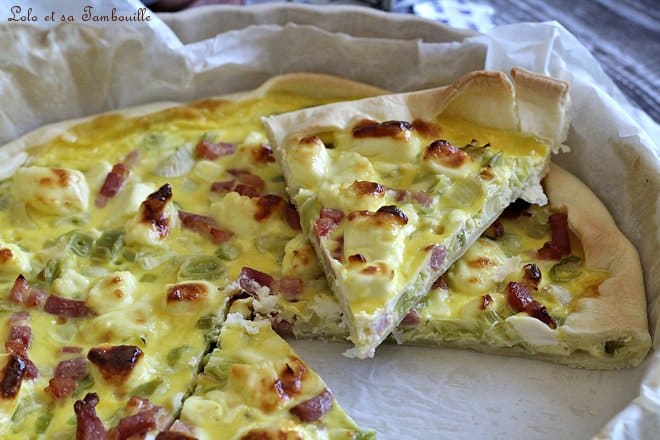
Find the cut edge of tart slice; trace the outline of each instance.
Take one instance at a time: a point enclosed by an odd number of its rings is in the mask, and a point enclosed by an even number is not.
[[[502,215],[432,287],[430,291],[391,334],[399,344],[455,348],[548,361],[573,367],[605,370],[638,366],[651,348],[645,309],[645,296],[636,252],[618,229],[602,204],[590,190],[574,176],[553,163],[542,183],[550,202],[544,207],[517,202],[509,206]],[[348,336],[338,302],[322,278],[316,279],[321,269],[308,239],[301,233],[287,244],[282,274],[304,273],[302,290],[276,288],[254,296],[241,296],[239,287],[231,291],[234,308],[270,320],[278,333],[306,339],[338,340]],[[516,283],[515,292],[525,305],[508,296],[507,286],[512,282]],[[569,239],[564,250],[557,248],[567,230]]]
[[[606,208],[593,192],[576,177],[553,163],[543,182],[549,201],[548,208],[513,206],[497,223],[498,232],[476,243],[433,287],[429,294],[393,333],[398,343],[466,348],[482,352],[538,359],[575,367],[608,370],[638,366],[644,359],[651,346],[642,271],[637,251],[621,232]],[[540,220],[545,220],[545,234],[538,228]]]
[[[323,266],[330,285],[344,309],[354,347],[345,353],[348,357],[371,358],[376,348],[424,295],[435,281],[499,215],[508,204],[519,198],[542,204],[547,202],[539,183],[549,164],[549,147],[554,151],[559,150],[568,130],[568,87],[566,83],[515,68],[512,72],[513,83],[501,72],[471,72],[450,86],[418,92],[382,96],[335,104],[264,118],[264,122],[287,184],[287,190],[299,212],[303,229],[308,235]],[[393,149],[400,169],[424,156],[423,163],[440,162],[439,166],[429,165],[426,173],[457,177],[458,182],[467,175],[455,169],[483,166],[484,175],[474,176],[482,187],[478,208],[456,223],[462,226],[452,229],[436,228],[436,242],[416,225],[408,226],[408,219],[429,218],[429,208],[438,203],[440,194],[409,191],[414,185],[401,189],[369,180],[381,178],[366,155],[376,163],[391,159],[380,150],[381,144]],[[478,126],[534,137],[537,144],[527,156],[531,163],[519,164],[514,160],[510,170],[499,173],[491,161],[479,165],[464,151],[441,138],[444,134],[434,122],[440,116]],[[399,230],[392,234],[409,238],[414,233],[420,233],[422,245],[416,250],[414,267],[404,283],[394,283],[403,260],[384,265],[379,261],[372,265],[361,253],[347,255],[349,240],[344,240],[344,224],[365,223],[364,231],[387,228]],[[335,206],[327,206],[323,199],[336,201],[345,194],[341,185],[327,189],[325,184],[339,174],[344,174],[344,185],[361,195],[386,198],[392,191],[398,202],[378,205],[369,202],[347,203],[347,215]],[[364,269],[383,278],[378,286],[357,280],[361,275],[349,277],[344,275],[350,262],[368,263]],[[353,150],[341,158],[334,143],[349,145]],[[517,151],[515,144],[510,150],[510,158],[523,157],[527,150]],[[480,146],[467,140],[466,148],[472,146],[481,154],[490,144]],[[396,284],[391,295],[380,294]],[[450,209],[444,212],[451,221],[455,220]],[[421,141],[432,142],[421,152]],[[486,186],[485,180],[496,180],[496,185]],[[363,235],[357,227],[351,237]],[[371,237],[373,245],[383,237]],[[466,214],[456,206],[453,213]],[[417,133],[418,140],[411,137],[412,132]],[[390,249],[404,246],[400,242]]]

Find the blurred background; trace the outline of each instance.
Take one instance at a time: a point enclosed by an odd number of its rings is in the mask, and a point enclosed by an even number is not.
[[[395,13],[408,13],[444,23],[450,26],[484,32],[497,25],[524,22],[558,21],[579,39],[595,56],[608,74],[629,99],[653,118],[656,122],[660,121],[660,0],[428,0],[295,0],[290,2],[319,5],[348,4],[376,8]],[[172,12],[188,8],[215,4],[236,5],[250,5],[268,3],[287,3],[283,0],[143,0],[144,4],[156,12]]]

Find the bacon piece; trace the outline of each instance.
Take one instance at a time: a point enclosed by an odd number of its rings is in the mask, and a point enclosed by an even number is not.
[[[110,198],[114,197],[120,190],[129,174],[129,170],[127,166],[122,163],[119,163],[114,165],[111,171],[107,175],[103,185],[100,190],[100,195]]]
[[[296,278],[283,278],[278,280],[273,280],[271,289],[273,294],[280,294],[286,299],[291,302],[295,302],[298,301],[303,292],[303,280]]]
[[[333,402],[333,396],[329,389],[325,388],[318,396],[303,402],[290,409],[290,412],[299,417],[303,422],[312,422],[319,419],[332,408]]]
[[[85,375],[87,368],[87,362],[84,357],[77,357],[75,358],[66,360],[59,362],[56,367],[54,375],[61,377],[71,377],[75,379],[81,378]]]
[[[265,187],[265,183],[263,179],[247,170],[237,169],[228,169],[227,172],[231,175],[235,177],[240,183],[254,187],[260,193],[264,192]]]
[[[273,194],[266,194],[268,195],[260,196],[257,200],[257,210],[254,215],[254,219],[258,221],[262,221],[268,217],[274,212],[284,206],[284,200],[281,196]]]
[[[122,162],[115,164],[109,173],[108,173],[96,199],[95,203],[98,208],[103,208],[111,198],[113,198],[122,188],[130,172],[130,168],[137,163],[139,155],[137,151],[133,151],[127,155]]]
[[[448,288],[448,286],[443,276],[439,276],[433,284],[432,283],[431,289],[442,288],[440,289],[447,290]]]
[[[384,186],[379,183],[375,182],[365,181],[359,181],[355,180],[351,186],[351,190],[360,195],[371,195],[379,197],[383,197],[385,192]]]
[[[343,219],[343,215],[342,211],[334,209],[328,208],[322,208],[320,212],[320,218],[327,218],[332,219],[334,223],[338,223]]]
[[[104,182],[96,199],[95,204],[98,208],[103,208],[111,198],[115,196],[123,186],[129,174],[129,168],[121,162],[113,166],[112,170],[108,173]]]
[[[30,291],[30,287],[27,282],[26,278],[21,274],[19,274],[15,281],[13,286],[10,292],[9,299],[14,302],[22,304],[28,297]]]
[[[260,194],[258,190],[254,187],[249,185],[243,184],[238,184],[234,189],[234,191],[243,196],[254,198],[258,197]]]
[[[243,267],[238,278],[238,282],[241,288],[249,293],[255,294],[256,290],[254,286],[254,282],[255,283],[260,286],[268,287],[270,289],[274,281],[273,277],[266,273],[253,269],[249,267]]]
[[[400,139],[406,135],[404,134],[412,129],[412,124],[406,121],[394,121],[396,120],[385,121],[381,123],[371,120],[363,120],[354,127],[352,131],[352,135],[357,138],[376,137],[391,137],[395,139]]]
[[[236,181],[232,179],[233,180],[223,181],[213,182],[211,186],[211,191],[216,193],[220,193],[223,194],[229,192],[234,188]]]
[[[0,397],[7,399],[12,399],[17,396],[26,373],[27,366],[25,360],[17,354],[11,353],[9,356],[8,362],[2,372],[2,379],[0,382]]]
[[[481,301],[480,308],[481,310],[485,310],[490,304],[492,301],[492,297],[488,294],[481,296]]]
[[[25,378],[28,379],[35,379],[39,377],[39,371],[35,364],[26,356],[24,357],[22,357],[22,358],[26,365],[26,369]]]
[[[300,222],[300,218],[298,213],[294,205],[290,203],[286,203],[284,207],[283,215],[285,220],[290,227],[295,230],[300,231],[302,230]]]
[[[169,220],[165,214],[165,209],[166,205],[172,198],[172,187],[166,183],[155,192],[147,196],[147,198],[141,205],[141,213],[142,221],[146,223],[150,223],[156,230],[161,238],[166,237],[169,233]]]
[[[515,282],[509,282],[506,288],[507,299],[510,306],[517,312],[524,312],[537,319],[543,322],[551,328],[556,329],[557,325],[553,318],[549,314],[546,308],[533,299],[528,289],[524,284]]]
[[[50,378],[48,387],[45,388],[45,391],[49,393],[57,399],[68,397],[76,388],[76,380],[72,378],[66,377],[55,377],[51,379]]]
[[[65,317],[76,318],[89,316],[93,314],[91,310],[88,309],[84,301],[73,300],[64,298],[54,295],[49,295],[44,306],[44,311],[50,314]]]
[[[112,440],[116,439],[120,440],[132,438],[143,435],[152,430],[161,430],[166,426],[169,418],[165,409],[159,406],[154,405],[146,399],[142,399],[138,397],[132,397],[127,406],[131,414],[121,419],[116,427],[112,429],[108,432],[108,439]]]
[[[79,400],[74,403],[74,409],[77,421],[76,432],[76,440],[94,440],[105,439],[106,431],[102,422],[96,414],[95,408],[99,401],[98,395],[95,393],[88,393],[83,400]]]
[[[98,347],[90,349],[87,357],[100,371],[105,380],[117,384],[121,384],[126,379],[142,356],[143,352],[138,347],[129,345],[121,345],[117,346],[110,346]]]
[[[47,295],[40,289],[29,286],[24,276],[21,273],[16,279],[14,284],[10,292],[9,299],[14,302],[22,304],[28,307],[35,307],[41,304]]]
[[[571,251],[567,217],[567,213],[557,213],[550,215],[549,220],[551,231],[551,241],[544,243],[543,247],[537,251],[539,258],[553,260],[559,260],[564,256],[569,255]]]
[[[445,247],[437,245],[431,245],[431,254],[429,262],[431,269],[436,270],[441,269],[446,257],[446,251]]]
[[[83,356],[59,362],[55,370],[53,378],[49,380],[49,385],[45,390],[49,392],[57,399],[69,396],[75,389],[77,382],[80,379],[86,374],[87,368],[87,363]]]
[[[400,325],[407,326],[411,326],[419,324],[421,321],[419,313],[416,309],[413,309],[401,320]]]
[[[248,171],[244,170],[230,169],[228,172],[238,178],[226,181],[220,181],[212,183],[210,191],[223,194],[232,191],[238,192],[241,195],[252,198],[257,197],[261,194],[265,187],[265,182],[260,177],[255,175]],[[236,182],[237,179],[239,183]]]
[[[493,224],[492,223],[484,233],[485,236],[493,240],[496,240],[500,238],[504,235],[504,230],[503,226],[499,220],[496,220]]]
[[[314,231],[316,236],[320,238],[330,233],[337,225],[332,219],[328,218],[320,218],[315,221],[314,226]]]
[[[258,148],[251,150],[253,162],[262,164],[275,162],[275,160],[271,146],[266,144],[260,144]]]
[[[537,265],[533,263],[528,263],[523,266],[524,273],[523,277],[523,281],[529,286],[536,290],[541,279],[542,275],[541,271]]]
[[[195,148],[195,154],[196,158],[201,159],[214,160],[221,156],[229,155],[235,153],[236,145],[232,143],[226,143],[222,142],[218,143],[214,143],[204,140],[200,140],[197,144]]]
[[[234,234],[230,231],[219,227],[213,218],[206,216],[191,213],[183,211],[178,211],[179,218],[184,228],[193,230],[209,239],[216,244],[220,244],[224,243],[232,238]]]
[[[61,353],[73,353],[77,354],[78,353],[82,353],[82,349],[81,347],[73,346],[64,346],[59,349],[60,354]]]
[[[531,204],[521,199],[518,199],[505,208],[500,218],[513,219],[522,216],[532,216],[527,210],[531,207]]]
[[[337,225],[343,218],[343,213],[339,210],[328,208],[322,208],[320,212],[320,217],[315,221],[314,228],[315,233],[317,237],[322,237],[330,233]]]
[[[524,311],[533,301],[533,300],[529,291],[523,284],[515,282],[509,282],[506,288],[508,302],[515,311],[520,312]]]
[[[27,307],[36,307],[43,303],[47,296],[45,292],[40,289],[32,287],[30,291],[30,294],[27,299],[24,303]]]
[[[5,345],[7,352],[20,355],[24,355],[31,345],[32,339],[32,335],[31,328],[26,325],[10,325],[9,337]]]
[[[25,365],[25,372],[24,377],[27,379],[36,379],[39,375],[39,371],[35,364],[29,358],[27,352],[31,345],[32,339],[32,332],[30,327],[27,323],[29,316],[28,312],[20,311],[12,314],[9,318],[9,335],[8,339],[5,343],[5,348],[7,352],[19,356]]]
[[[194,302],[198,301],[207,295],[207,291],[206,286],[200,283],[182,283],[170,287],[167,292],[167,303],[184,301],[189,302]]]
[[[457,168],[461,166],[465,163],[473,160],[468,154],[459,148],[452,145],[447,140],[436,140],[426,147],[424,155],[424,160],[434,160],[438,161],[444,166],[452,168]]]
[[[275,317],[271,317],[271,328],[279,334],[288,335],[293,335],[294,324],[282,319],[279,319]]]

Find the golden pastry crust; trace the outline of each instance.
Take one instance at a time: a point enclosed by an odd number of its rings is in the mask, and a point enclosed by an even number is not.
[[[209,100],[218,99],[236,101],[262,97],[270,92],[289,92],[312,97],[341,100],[346,99],[354,99],[386,93],[384,90],[365,84],[328,75],[303,73],[293,73],[273,77],[256,89],[249,91],[213,97],[188,104],[177,102],[167,101],[136,106],[75,119],[63,121],[47,125],[32,131],[0,147],[0,158],[5,160],[0,161],[0,180],[10,177],[13,173],[27,158],[27,150],[59,136],[65,135],[69,129],[102,116],[117,115],[126,118],[133,118],[160,111],[184,105],[200,105]]]
[[[552,205],[567,210],[570,229],[581,241],[585,257],[585,265],[592,268],[607,271],[611,276],[598,287],[598,297],[580,299],[578,309],[567,317],[563,329],[569,337],[599,344],[625,344],[609,358],[595,359],[585,359],[583,365],[594,368],[616,368],[640,364],[652,345],[648,329],[646,298],[640,261],[636,249],[621,232],[607,209],[592,191],[576,177],[554,164],[545,179],[546,192]]]

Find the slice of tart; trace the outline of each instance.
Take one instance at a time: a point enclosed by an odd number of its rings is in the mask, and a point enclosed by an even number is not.
[[[374,433],[360,431],[355,423],[342,409],[325,383],[272,329],[269,320],[246,320],[241,313],[233,312],[228,315],[218,339],[218,347],[209,355],[203,372],[199,376],[194,393],[185,401],[181,416],[171,430],[184,433],[200,440],[217,438],[220,432],[223,439],[319,439],[342,440],[374,439]]]
[[[644,359],[650,347],[642,273],[636,251],[618,229],[606,209],[593,193],[578,179],[554,164],[542,182],[550,203],[545,206],[531,205],[521,200],[514,202],[444,275],[435,281],[430,291],[392,333],[398,343],[465,348],[486,352],[545,360],[576,367],[599,369],[612,369],[636,366]],[[269,317],[279,332],[302,338],[342,339],[348,336],[341,309],[322,277],[322,270],[309,241],[301,234],[287,244],[281,274],[284,279],[301,279],[303,288],[283,291],[279,287],[249,295],[239,288],[229,289],[228,294],[236,306],[255,297],[260,307],[241,305],[259,317]],[[265,284],[276,286],[282,282],[274,279]]]
[[[373,356],[375,349],[424,295],[435,281],[463,253],[512,201],[522,198],[535,203],[546,202],[539,181],[547,170],[551,151],[564,140],[567,128],[566,107],[568,102],[567,87],[565,83],[517,69],[512,72],[514,84],[504,74],[493,72],[472,72],[448,87],[413,93],[383,96],[307,109],[264,119],[274,151],[283,172],[288,192],[300,215],[302,228],[313,244],[330,284],[344,311],[354,346],[346,355],[362,358]]]

